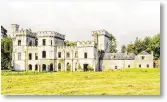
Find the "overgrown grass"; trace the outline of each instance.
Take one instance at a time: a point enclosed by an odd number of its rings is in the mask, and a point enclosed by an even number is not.
[[[130,69],[132,68],[126,68],[128,69],[121,70],[117,70],[102,72],[52,72],[42,73],[34,72],[37,73],[31,72],[6,72],[2,71],[2,94],[5,95],[23,95],[21,94],[28,95],[160,95],[160,69],[158,68],[142,69],[136,68]],[[11,73],[13,74],[8,74]]]

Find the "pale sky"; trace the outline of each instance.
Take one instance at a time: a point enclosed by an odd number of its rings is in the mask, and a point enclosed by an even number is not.
[[[135,40],[136,37],[143,38],[146,36],[152,36],[159,32],[160,32],[160,3],[158,2],[113,2],[107,1],[103,2],[100,0],[97,2],[91,2],[87,1],[83,2],[78,2],[74,1],[70,2],[66,1],[60,2],[61,1],[53,2],[41,2],[37,1],[33,2],[33,1],[22,2],[17,0],[18,1],[6,1],[0,3],[0,13],[1,11],[0,23],[8,30],[8,34],[12,33],[11,32],[11,24],[20,24],[20,29],[22,28],[26,29],[31,28],[33,32],[42,31],[55,31],[60,33],[66,35],[66,40],[73,41],[87,41],[92,39],[91,31],[93,30],[104,29],[111,33],[115,36],[117,40],[118,50],[119,50],[122,44],[127,44]]]

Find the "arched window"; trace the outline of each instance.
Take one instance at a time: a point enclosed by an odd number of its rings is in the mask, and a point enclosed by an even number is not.
[[[46,51],[42,51],[42,58],[46,58]]]
[[[32,66],[33,65],[29,64],[29,70],[32,70]]]
[[[75,53],[75,58],[77,58],[77,50]]]
[[[29,60],[32,60],[32,55],[33,54],[29,53]]]
[[[46,65],[44,63],[42,66],[42,70],[45,71],[46,71]]]
[[[53,64],[51,62],[50,67],[50,71],[53,71]]]
[[[67,65],[68,67],[69,63],[68,61],[66,65]]]
[[[29,46],[32,46],[32,41],[30,41],[29,44]]]
[[[35,42],[35,46],[38,46],[38,39],[36,39]]]
[[[61,71],[61,63],[59,63],[58,66],[58,70]]]
[[[149,64],[147,64],[147,68],[149,68]]]
[[[128,68],[130,68],[130,65],[128,65]]]
[[[19,52],[18,55],[18,60],[21,60],[21,52]]]
[[[36,63],[35,68],[35,70],[38,70],[38,65]]]

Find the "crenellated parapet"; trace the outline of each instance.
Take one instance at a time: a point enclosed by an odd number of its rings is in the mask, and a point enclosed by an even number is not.
[[[57,46],[57,49],[60,50],[76,50],[78,48],[75,46]]]
[[[57,32],[51,31],[39,31],[38,33],[37,31],[37,36],[40,37],[50,37],[48,36],[53,37],[55,37],[60,38],[64,40],[65,39],[65,35],[61,34]]]
[[[94,47],[95,46],[95,42],[93,41],[77,41],[77,47]]]
[[[104,35],[108,37],[111,37],[111,34],[108,34],[110,33],[103,29],[101,30],[96,30],[91,32],[93,37],[95,35],[93,34]]]
[[[23,28],[20,30],[15,31],[15,35],[18,36],[27,36],[36,37],[36,33],[32,32],[31,29],[23,29]]]

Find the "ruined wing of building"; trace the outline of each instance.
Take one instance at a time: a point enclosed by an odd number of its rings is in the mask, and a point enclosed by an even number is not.
[[[1,27],[1,37],[6,37],[7,35],[7,31],[2,25]]]
[[[34,70],[42,72],[43,71],[68,71],[66,70],[75,71],[86,71],[90,68],[95,71],[102,71],[110,69],[136,68],[152,68],[153,66],[153,53],[149,54],[149,53],[143,51],[138,55],[136,55],[132,53],[126,54],[128,53],[109,53],[110,40],[109,40],[111,36],[110,33],[105,30],[99,30],[93,31],[91,32],[93,40],[91,41],[79,41],[77,42],[77,46],[65,46],[64,39],[65,41],[65,35],[59,33],[54,31],[46,31],[32,32],[31,29],[19,29],[19,25],[17,24],[12,24],[12,34],[13,44],[12,63],[13,69],[16,70],[21,71]]]

